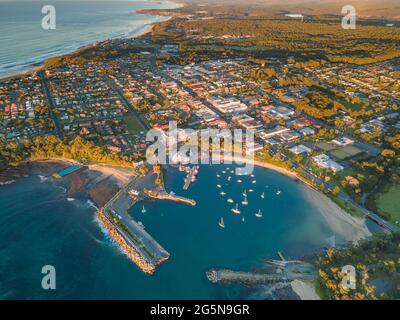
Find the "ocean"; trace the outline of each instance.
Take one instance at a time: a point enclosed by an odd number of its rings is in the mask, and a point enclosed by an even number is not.
[[[177,5],[166,1],[102,0],[53,0],[49,1],[37,0],[0,0],[0,76],[13,74],[45,60],[46,58],[72,52],[83,46],[102,40],[119,37],[131,37],[144,31],[149,24],[166,19],[165,17],[136,14],[135,11],[139,9],[159,9],[176,7]],[[56,30],[42,30],[42,19],[45,15],[41,13],[42,7],[46,5],[53,5],[56,10]]]
[[[223,286],[210,283],[206,277],[206,271],[212,268],[229,268],[235,270],[251,271],[263,267],[266,259],[277,259],[277,252],[281,251],[288,259],[307,257],[332,244],[332,238],[337,245],[345,244],[341,234],[334,230],[319,212],[319,206],[307,197],[308,187],[284,175],[261,168],[255,168],[255,177],[241,176],[242,183],[237,182],[238,177],[226,171],[226,166],[211,166],[205,165],[200,168],[198,179],[187,192],[182,191],[184,174],[175,169],[168,170],[166,177],[166,189],[196,200],[197,204],[194,208],[185,204],[162,201],[145,201],[132,208],[130,214],[137,220],[142,222],[147,230],[170,254],[170,259],[159,266],[153,275],[145,275],[125,256],[102,229],[95,217],[95,207],[86,199],[67,198],[64,190],[49,179],[37,176],[22,178],[11,184],[0,187],[0,299],[246,299],[250,297],[275,298],[268,294],[266,288],[246,288],[235,285]],[[44,265],[53,265],[56,269],[56,290],[43,290],[41,286],[41,270]],[[238,202],[242,215],[233,215],[229,210]],[[243,189],[247,189],[249,205],[241,205]],[[255,211],[262,209],[263,218],[255,218]],[[217,225],[222,216],[225,222],[224,230]],[[226,201],[228,197],[234,200],[233,205]],[[146,213],[142,213],[142,206],[146,207]],[[220,196],[222,190],[228,194]],[[265,199],[260,197],[264,191]]]

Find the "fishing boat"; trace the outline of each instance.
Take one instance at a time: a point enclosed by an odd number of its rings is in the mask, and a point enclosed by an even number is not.
[[[228,203],[233,203],[233,199],[230,198],[228,199],[227,200]]]
[[[247,195],[246,190],[246,188],[242,194],[245,198]]]
[[[260,196],[263,200],[265,197],[265,195],[263,191],[262,194]]]
[[[276,193],[276,195],[280,195],[281,193],[281,191],[279,189]]]
[[[255,215],[256,217],[261,218],[263,216],[261,210],[259,209],[257,213]]]
[[[223,191],[221,191],[220,194],[222,196],[226,195],[227,194]]]
[[[146,210],[144,206],[142,207],[142,211],[140,212],[145,213],[146,213]]]
[[[236,204],[235,208],[233,208],[232,207],[231,212],[237,215],[240,214],[240,210],[238,208],[238,204]]]
[[[244,197],[243,201],[242,202],[243,205],[248,205],[248,202],[247,197]]]
[[[225,226],[223,218],[221,216],[221,219],[218,224],[221,228],[225,228]]]

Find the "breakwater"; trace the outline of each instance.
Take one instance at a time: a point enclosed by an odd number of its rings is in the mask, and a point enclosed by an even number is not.
[[[153,274],[156,268],[155,264],[146,260],[142,254],[137,249],[118,228],[114,223],[109,220],[102,210],[97,212],[97,217],[106,229],[113,240],[118,244],[120,248],[128,257],[131,260],[144,272],[149,274]]]

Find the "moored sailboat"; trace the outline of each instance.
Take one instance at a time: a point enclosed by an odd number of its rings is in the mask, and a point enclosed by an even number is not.
[[[240,210],[238,208],[238,204],[236,204],[236,207],[231,209],[232,213],[236,214],[236,215],[240,214]]]

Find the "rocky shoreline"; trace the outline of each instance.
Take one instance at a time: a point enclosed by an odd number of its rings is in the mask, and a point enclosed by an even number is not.
[[[117,243],[119,247],[125,255],[137,265],[144,273],[151,274],[155,273],[155,266],[143,259],[143,257],[134,249],[132,245],[128,244],[127,242],[118,230],[114,226],[109,220],[106,216],[103,211],[99,210],[96,214],[97,217],[107,231],[111,238]]]

